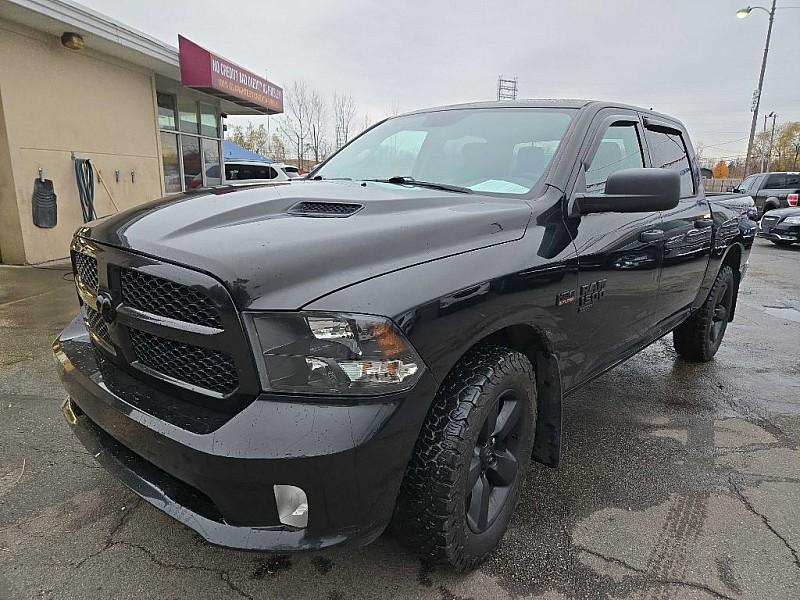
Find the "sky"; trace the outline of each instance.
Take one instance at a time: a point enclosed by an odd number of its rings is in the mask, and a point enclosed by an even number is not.
[[[653,109],[680,118],[688,128],[693,142],[705,145],[704,158],[731,157],[745,153],[751,120],[750,101],[758,80],[769,15],[756,9],[744,20],[734,14],[747,0],[435,0],[369,1],[359,0],[225,1],[197,0],[79,0],[87,6],[176,47],[179,33],[286,88],[299,78],[328,98],[335,92],[351,94],[359,111],[358,126],[400,112],[444,104],[495,99],[498,75],[517,78],[520,98],[584,98],[617,101]],[[800,30],[800,9],[780,8],[776,13],[761,105],[761,115],[775,110],[780,122],[800,119],[800,58],[796,31]],[[800,0],[778,0],[778,6],[800,6]],[[257,124],[267,117],[249,119]]]

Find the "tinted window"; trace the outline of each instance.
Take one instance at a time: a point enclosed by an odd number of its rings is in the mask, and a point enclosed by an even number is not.
[[[740,183],[738,187],[739,191],[744,193],[748,192],[755,182],[757,175],[751,175],[746,178]]]
[[[681,177],[681,197],[691,197],[695,193],[692,173],[684,142],[681,135],[677,132],[671,133],[647,129],[645,134],[647,140],[653,167],[672,169],[678,171]]]
[[[226,181],[261,179],[273,179],[277,176],[277,172],[272,168],[268,166],[257,165],[237,164],[225,164]]]
[[[778,189],[786,187],[785,184],[785,176],[782,174],[774,174],[768,176],[765,183],[764,188],[767,189]]]
[[[586,173],[586,186],[587,192],[604,192],[607,179],[611,174],[622,169],[633,168],[640,168],[644,166],[641,147],[635,125],[627,123],[617,123],[609,127],[605,133]]]
[[[786,173],[776,173],[768,176],[764,186],[765,189],[782,189],[800,186],[800,174]]]

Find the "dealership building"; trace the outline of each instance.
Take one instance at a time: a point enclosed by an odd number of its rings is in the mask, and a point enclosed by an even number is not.
[[[171,193],[220,182],[223,120],[226,115],[262,115],[283,112],[282,88],[179,35],[177,48],[157,40],[101,14],[66,0],[0,0],[0,262],[7,264],[37,264],[66,257],[73,232],[89,217],[107,215]]]

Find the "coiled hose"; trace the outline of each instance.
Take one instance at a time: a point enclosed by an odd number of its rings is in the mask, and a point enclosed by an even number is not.
[[[88,222],[97,218],[94,203],[94,169],[89,159],[80,159],[76,158],[74,161],[75,170],[80,202],[84,222]]]

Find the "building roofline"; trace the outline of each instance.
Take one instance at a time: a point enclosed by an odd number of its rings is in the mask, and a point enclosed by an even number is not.
[[[24,17],[26,12],[32,13],[63,25],[65,30],[74,31],[83,35],[92,36],[139,53],[149,58],[147,66],[153,68],[152,60],[162,64],[163,69],[154,69],[172,77],[179,65],[177,48],[154,38],[105,15],[69,0],[2,0],[5,4],[14,6],[17,11],[2,11],[12,13],[4,17],[21,22],[29,27],[33,26]],[[14,19],[14,14],[23,18]]]
[[[70,0],[0,0],[0,19],[4,19],[43,33],[59,37],[65,30],[84,35],[87,50],[98,52],[133,65],[138,66],[170,80],[181,82],[179,49],[105,15]],[[220,99],[222,111],[228,114],[249,115],[259,115],[264,113],[235,101]]]

